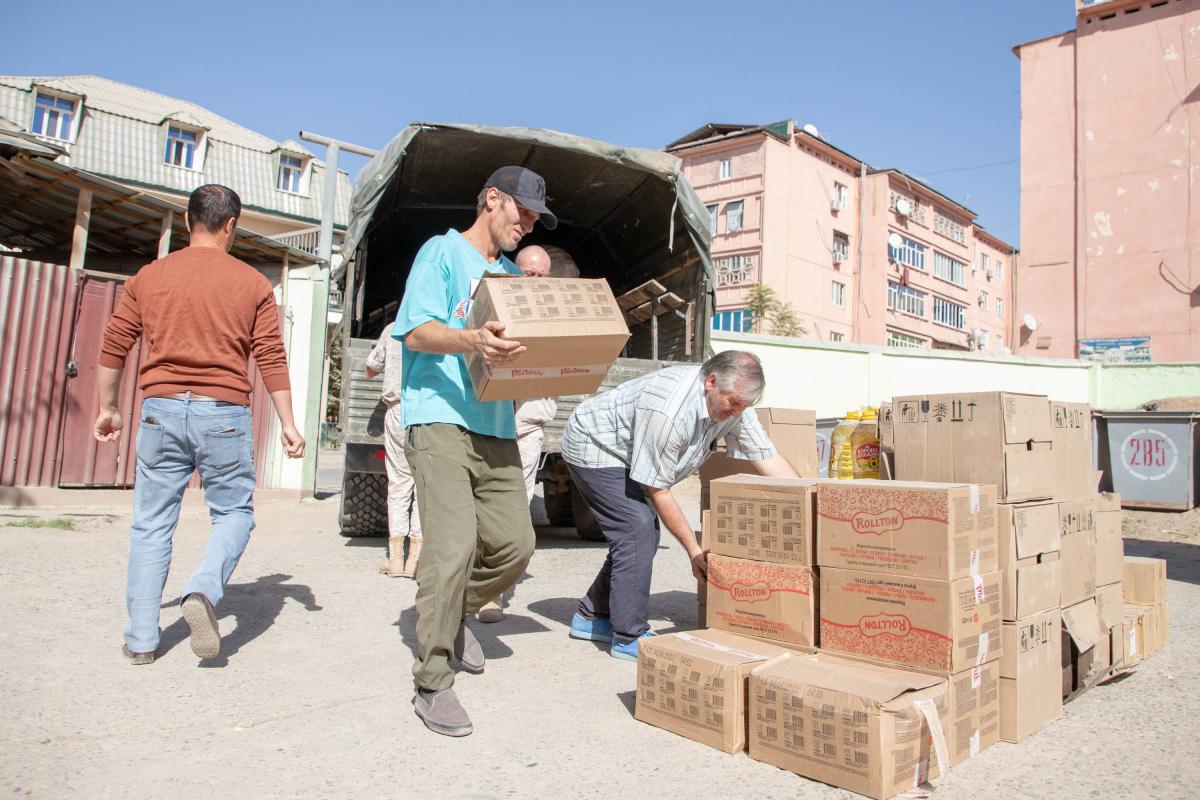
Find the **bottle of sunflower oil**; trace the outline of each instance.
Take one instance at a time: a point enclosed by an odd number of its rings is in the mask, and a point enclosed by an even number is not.
[[[831,455],[829,477],[845,480],[853,479],[853,464],[852,437],[861,420],[861,413],[855,410],[847,413],[846,418],[836,426],[831,438],[834,443]],[[837,445],[840,432],[840,446]]]
[[[853,432],[850,439],[850,449],[853,455],[853,466],[852,471],[854,479],[879,479],[880,451],[877,414],[877,408],[867,408],[862,413],[862,419]]]

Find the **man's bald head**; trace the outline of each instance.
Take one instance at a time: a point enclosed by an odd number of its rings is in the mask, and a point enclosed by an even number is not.
[[[551,260],[546,250],[536,245],[528,245],[520,250],[515,260],[516,265],[520,268],[523,274],[528,277],[546,277],[550,274]]]

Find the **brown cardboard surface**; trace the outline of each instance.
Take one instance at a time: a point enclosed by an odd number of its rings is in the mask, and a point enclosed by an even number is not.
[[[791,652],[759,640],[753,640],[723,631],[708,630],[650,637],[641,641],[639,648],[635,718],[729,753],[745,750],[747,727],[746,704],[747,681],[751,670],[768,660]]]
[[[1123,593],[1126,603],[1153,605],[1166,600],[1166,561],[1162,559],[1144,557],[1126,556],[1123,560]]]
[[[927,395],[892,398],[897,479],[991,484],[997,486],[997,498],[1003,502],[1015,502],[1053,497],[1052,431],[1048,400],[1045,396],[991,392],[986,393]]]
[[[884,800],[938,775],[939,763],[931,739],[949,734],[946,678],[839,659],[822,653],[815,656],[780,659],[754,669],[749,680],[751,717],[749,751],[751,757],[819,781]],[[932,703],[939,730],[933,731],[916,704],[925,701]]]
[[[1064,608],[1094,596],[1096,584],[1096,552],[1095,501],[1093,497],[1083,500],[1059,502],[1059,522],[1061,534],[1062,588],[1061,604]]]
[[[999,571],[948,581],[821,567],[820,646],[829,651],[846,653],[898,665],[956,673],[1000,658],[1001,578]]]
[[[1013,622],[1004,622],[1002,626],[1003,653],[999,662],[1000,678],[1000,736],[1004,741],[1017,742],[1062,716],[1061,666],[1061,610],[1056,608]]]
[[[490,368],[475,354],[464,356],[477,398],[482,401],[507,400],[590,393],[597,389],[630,336],[621,311],[606,279],[530,278],[487,274],[474,290],[466,327],[480,327],[489,320],[505,324],[504,338],[520,342],[527,350],[511,362]]]
[[[875,480],[823,481],[817,490],[818,536],[818,560],[819,565],[948,580],[995,571],[998,567],[995,492],[994,486]]]
[[[878,430],[881,451],[885,453],[893,453],[895,440],[893,415],[892,408],[892,403],[884,401],[880,404],[878,416]]]
[[[814,565],[815,524],[817,479],[771,478],[763,476],[740,475],[721,478],[710,484],[711,508],[711,527],[707,545],[712,553],[755,560],[810,566]]]
[[[994,661],[950,675],[948,685],[950,727],[947,732],[951,765],[957,765],[999,741],[1001,724],[999,662]]]
[[[1063,630],[1062,635],[1061,662],[1063,670],[1062,691],[1064,698],[1099,681],[1108,668],[1111,660],[1111,644],[1107,632],[1103,627],[1095,599],[1090,597],[1079,603],[1062,609]]]
[[[1107,631],[1120,624],[1124,616],[1125,608],[1121,583],[1116,583],[1106,586],[1101,586],[1096,588],[1096,600],[1099,616],[1101,621],[1102,631]]]
[[[741,634],[807,646],[814,646],[816,642],[815,620],[817,601],[817,581],[811,567],[782,564],[710,554],[708,558],[708,587],[707,622],[709,626]]]
[[[1123,513],[1120,508],[1118,498],[1116,509],[1112,507],[1111,497],[1102,494],[1096,496],[1096,513],[1095,517],[1096,537],[1096,586],[1118,583],[1123,580],[1124,562],[1124,547],[1122,529]]]
[[[1059,606],[1061,598],[1061,570],[1058,553],[1061,547],[1058,505],[1048,500],[1016,504],[1002,504],[997,507],[997,530],[1000,568],[1004,577],[1003,616],[1005,620],[1016,620]]]
[[[1068,499],[1083,498],[1095,493],[1099,475],[1093,463],[1093,428],[1091,410],[1089,404],[1049,401],[1052,425],[1052,447],[1054,466],[1054,497]]]
[[[815,411],[769,407],[755,408],[756,415],[779,454],[784,456],[802,477],[816,478],[819,472],[819,466],[816,449],[816,432]],[[710,485],[713,480],[736,474],[757,474],[751,461],[734,458],[725,453],[724,442],[719,442],[717,451],[706,459],[698,471],[701,485],[701,510],[710,508]]]
[[[707,626],[707,579],[697,579],[697,625],[702,628]],[[711,523],[709,511],[701,511],[701,530],[696,531],[697,542],[703,549],[705,540],[710,537]]]

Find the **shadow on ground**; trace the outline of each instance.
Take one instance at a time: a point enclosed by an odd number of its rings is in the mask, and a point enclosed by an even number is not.
[[[221,638],[221,655],[217,658],[201,662],[201,667],[218,668],[227,666],[229,657],[236,655],[242,647],[265,633],[274,623],[288,598],[298,603],[308,611],[321,611],[322,607],[316,603],[312,590],[306,585],[288,582],[293,576],[285,574],[274,574],[261,577],[250,583],[228,585],[223,598],[216,609],[218,618],[235,617],[237,626],[232,633]],[[160,657],[189,637],[189,627],[180,617],[163,631],[159,648]],[[178,608],[179,602],[173,601],[161,607],[165,608]]]
[[[1124,541],[1125,555],[1167,559],[1167,576],[1169,580],[1180,581],[1200,585],[1200,545],[1190,543],[1126,538]]]

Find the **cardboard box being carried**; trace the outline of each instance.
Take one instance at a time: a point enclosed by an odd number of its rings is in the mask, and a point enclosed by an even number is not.
[[[707,579],[697,579],[697,626],[701,628],[707,627]],[[701,529],[695,532],[698,544],[703,548],[706,539],[710,538],[711,522],[709,511],[701,511]]]
[[[482,401],[525,399],[596,392],[630,335],[622,313],[605,279],[562,279],[485,275],[474,290],[466,323],[468,328],[482,327],[486,321],[499,321],[505,325],[504,338],[518,341],[528,349],[511,362],[489,368],[477,355],[465,356],[476,397]]]
[[[1060,554],[1061,542],[1058,504],[1044,500],[1026,503],[998,505],[997,510],[997,524],[999,561],[1004,583],[1003,600],[1003,619],[1019,620],[1050,609],[1059,609],[1062,592]]]
[[[751,722],[749,756],[813,779],[882,800],[914,788],[943,771],[950,757],[946,754],[947,687],[945,678],[834,658],[822,653],[811,657],[786,658],[755,668],[750,677]]]
[[[801,477],[817,478],[819,467],[816,440],[816,419],[814,411],[782,408],[762,407],[754,409],[757,417],[777,451],[789,461]],[[732,475],[755,473],[753,465],[745,459],[735,458],[727,454],[724,442],[719,442],[717,451],[706,459],[698,471],[701,485],[701,510],[711,508],[710,485],[713,480]]]
[[[1102,586],[1117,583],[1123,581],[1124,561],[1124,546],[1122,528],[1123,513],[1120,503],[1120,495],[1115,493],[1100,493],[1095,497],[1096,569],[1096,586]]]
[[[1001,579],[998,571],[962,578],[952,582],[879,573],[821,567],[820,646],[829,651],[843,652],[897,665],[954,673],[995,660],[1000,656]]]
[[[775,478],[752,475],[738,475],[718,479],[710,485],[712,501],[710,511],[711,527],[707,545],[714,554],[764,561],[810,566],[814,564],[815,525],[817,479]]]
[[[995,490],[992,486],[899,481],[857,480],[821,482],[817,490],[818,530],[818,564],[825,566],[948,580],[995,571],[998,567]]]
[[[1016,742],[1062,717],[1061,611],[1057,607],[1018,621],[1002,623],[1003,652],[1000,661],[1000,738],[1009,742]]]
[[[1052,447],[1054,466],[1054,481],[1053,496],[1057,498],[1080,498],[1090,496],[1096,492],[1099,474],[1094,465],[1093,446],[1093,428],[1090,405],[1083,403],[1049,401],[1052,424]]]
[[[1058,503],[1061,538],[1061,580],[1062,584],[1061,607],[1066,608],[1094,596],[1096,585],[1096,555],[1095,498]]]
[[[708,589],[707,622],[708,626],[746,635],[811,647],[816,643],[815,621],[817,601],[817,581],[811,567],[765,562],[711,554],[708,558]]]
[[[893,397],[896,473],[897,479],[990,484],[997,486],[997,498],[1003,503],[1052,498],[1054,485],[1051,423],[1048,400],[1045,396],[991,392],[987,393]]]
[[[707,630],[650,637],[640,641],[635,718],[726,752],[735,753],[745,749],[748,723],[746,712],[747,683],[751,670],[769,659],[793,652],[771,644],[722,631]]]

